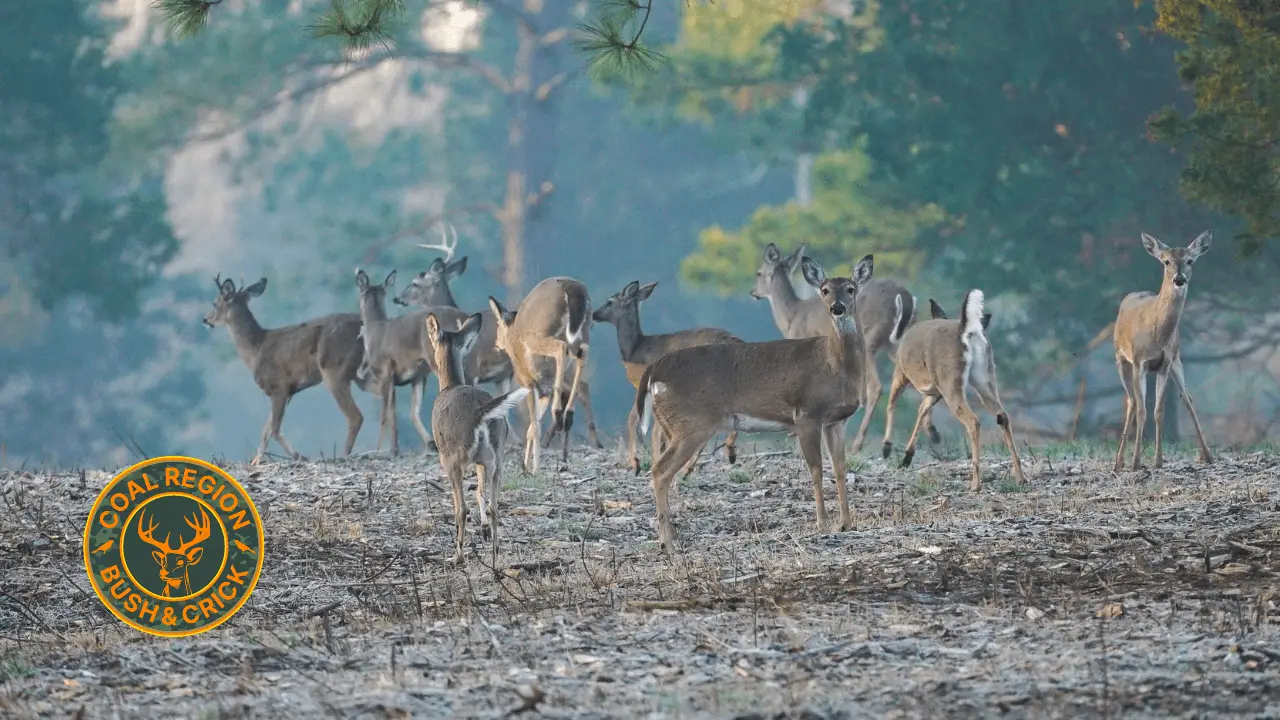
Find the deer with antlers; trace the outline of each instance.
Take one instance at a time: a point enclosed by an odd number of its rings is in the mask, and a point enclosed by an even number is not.
[[[211,537],[211,521],[206,510],[201,508],[201,517],[183,518],[185,523],[196,533],[191,539],[184,541],[179,534],[179,545],[176,549],[169,544],[171,534],[167,533],[163,541],[155,540],[154,533],[158,526],[153,515],[147,518],[150,522],[143,527],[144,515],[139,512],[138,531],[139,538],[157,549],[152,552],[152,557],[159,567],[159,576],[164,586],[160,596],[168,598],[174,596],[174,592],[182,587],[183,596],[192,594],[189,574],[190,568],[198,564],[203,556],[203,548],[198,546]]]
[[[650,418],[661,424],[669,444],[652,466],[660,544],[664,550],[672,551],[675,537],[669,506],[669,491],[676,472],[721,428],[752,432],[795,431],[812,481],[818,528],[825,531],[828,521],[822,487],[822,447],[824,442],[833,464],[840,510],[840,528],[847,529],[853,525],[846,490],[845,427],[865,398],[865,344],[858,327],[856,308],[859,286],[871,279],[874,258],[868,254],[856,264],[851,278],[827,278],[821,267],[807,257],[800,260],[804,278],[817,291],[827,311],[827,329],[821,336],[751,343],[721,343],[696,346],[673,351],[648,367],[640,379],[635,405],[646,431]]]
[[[649,298],[658,283],[654,282],[641,286],[638,281],[632,281],[621,290],[608,298],[593,314],[594,321],[609,323],[616,326],[619,349],[627,379],[636,388],[646,367],[668,353],[681,348],[714,343],[743,343],[741,339],[724,330],[716,328],[697,328],[656,335],[646,335],[640,327],[640,304]],[[635,474],[641,473],[637,448],[636,426],[640,417],[633,407],[629,413],[627,431],[630,462]],[[736,431],[730,431],[725,441],[725,449],[730,465],[736,462]],[[660,426],[654,424],[651,452],[655,458],[660,450]]]
[[[467,256],[453,260],[458,244],[457,234],[450,225],[451,239],[441,231],[441,241],[436,244],[419,244],[422,248],[442,251],[446,256],[432,261],[428,269],[417,274],[393,300],[396,304],[407,307],[425,309],[436,307],[458,307],[449,283],[466,271]],[[497,325],[491,322],[483,324],[475,346],[467,360],[466,375],[468,384],[496,383],[501,392],[508,392],[512,387],[513,369],[508,354],[496,345]],[[598,448],[602,447],[594,417],[588,380],[584,377],[580,380],[576,401],[584,416],[588,442]],[[536,357],[534,362],[542,376],[549,381],[554,369],[554,362],[550,358]],[[567,397],[568,389],[562,387],[562,396]]]
[[[350,454],[364,419],[352,396],[351,383],[367,391],[369,382],[357,376],[365,355],[360,339],[361,320],[358,314],[333,314],[290,326],[268,329],[259,324],[249,307],[250,300],[265,293],[268,279],[264,278],[249,286],[237,288],[231,279],[221,280],[220,274],[213,279],[218,290],[211,310],[202,320],[207,327],[226,326],[242,361],[251,370],[255,382],[271,401],[271,408],[252,464],[259,464],[264,458],[269,439],[274,438],[293,460],[305,460],[283,437],[281,428],[287,404],[295,394],[322,382],[333,396],[348,423],[343,455]]]
[[[863,404],[864,413],[853,442],[853,452],[859,452],[864,444],[873,412],[883,393],[883,386],[876,368],[876,358],[882,351],[892,355],[905,330],[916,320],[916,298],[901,285],[889,279],[877,278],[860,287],[860,296],[856,308],[858,324],[866,345],[867,361],[865,371],[867,394]],[[820,297],[800,299],[791,283],[790,277],[808,247],[805,242],[784,259],[775,243],[769,243],[765,248],[763,261],[757,270],[751,296],[756,299],[766,299],[770,304],[775,323],[785,338],[793,339],[824,335],[829,324],[827,309]]]
[[[1148,372],[1156,373],[1155,396],[1155,449],[1154,468],[1162,465],[1162,434],[1165,396],[1168,380],[1172,378],[1193,423],[1200,449],[1198,459],[1202,463],[1212,463],[1212,458],[1204,438],[1192,397],[1187,388],[1180,353],[1179,325],[1194,264],[1212,245],[1212,231],[1204,231],[1185,248],[1171,248],[1147,233],[1141,234],[1144,250],[1163,264],[1163,282],[1158,293],[1143,291],[1128,293],[1121,302],[1113,333],[1117,369],[1125,392],[1124,422],[1114,468],[1117,473],[1122,469],[1125,444],[1131,428],[1134,436],[1131,469],[1139,469],[1146,416],[1145,377]]]

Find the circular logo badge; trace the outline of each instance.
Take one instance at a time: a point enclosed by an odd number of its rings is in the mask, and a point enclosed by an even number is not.
[[[263,563],[264,535],[257,509],[242,486],[225,471],[198,459],[168,455],[138,463],[117,474],[100,493],[91,510],[84,532],[84,565],[96,594],[117,618],[140,631],[160,636],[181,637],[207,631],[228,620],[241,608],[256,586]]]

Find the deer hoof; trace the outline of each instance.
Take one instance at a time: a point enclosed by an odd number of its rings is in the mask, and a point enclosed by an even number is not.
[[[736,446],[731,445],[727,445],[725,448],[728,460],[731,465],[736,464],[737,456],[736,450]]]
[[[912,462],[914,455],[914,448],[905,451],[903,458],[900,465],[901,468],[905,468],[910,466]]]
[[[570,431],[573,425],[574,417],[574,410],[566,410],[563,414],[560,429],[566,433]]]
[[[891,456],[892,448],[893,446],[891,441],[885,441],[882,446],[882,458],[886,460]]]
[[[429,453],[438,453],[439,452],[437,443],[433,440],[429,440],[426,445],[426,448]]]
[[[1207,453],[1201,452],[1198,458],[1198,462],[1202,464],[1211,464],[1214,462],[1212,457]]]

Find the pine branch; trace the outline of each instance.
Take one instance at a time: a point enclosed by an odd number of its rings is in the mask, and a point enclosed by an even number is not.
[[[158,8],[161,12],[169,29],[179,38],[191,37],[198,33],[206,24],[211,6],[219,4],[224,0],[155,0],[153,6]]]
[[[588,68],[600,74],[622,73],[627,74],[637,71],[651,71],[655,63],[665,59],[662,54],[641,44],[640,40],[644,32],[651,14],[654,0],[642,3],[637,0],[600,0],[596,20],[582,23],[577,27],[585,36],[574,41],[575,48],[589,56]]]
[[[405,0],[331,0],[330,9],[324,13],[308,28],[315,37],[335,37],[341,39],[346,50],[352,52],[365,52],[374,44],[380,44],[390,51],[391,33],[395,21],[405,13]],[[355,7],[348,8],[348,2]]]

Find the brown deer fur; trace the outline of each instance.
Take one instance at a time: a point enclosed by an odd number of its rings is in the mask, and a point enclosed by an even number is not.
[[[897,360],[889,394],[883,452],[888,457],[892,449],[891,434],[896,402],[907,386],[913,386],[922,396],[915,425],[904,452],[902,467],[909,466],[913,458],[919,433],[930,411],[939,400],[944,400],[952,413],[966,428],[971,449],[971,477],[970,490],[975,492],[981,489],[979,419],[969,405],[967,395],[970,387],[976,392],[981,403],[995,416],[1011,455],[1013,475],[1020,485],[1026,482],[1012,433],[1011,423],[999,399],[994,354],[983,331],[990,318],[983,315],[983,292],[974,288],[966,294],[959,320],[935,319],[919,322],[907,330],[898,346]]]
[[[671,551],[675,537],[669,505],[669,490],[675,474],[719,429],[795,432],[811,477],[815,498],[817,523],[821,529],[828,525],[822,490],[822,447],[825,442],[834,466],[842,530],[852,526],[846,490],[844,433],[848,420],[861,405],[865,394],[865,346],[855,318],[858,288],[872,276],[873,258],[869,254],[854,267],[853,278],[826,278],[822,269],[808,257],[800,260],[805,281],[817,289],[827,310],[827,330],[821,336],[756,343],[725,343],[695,346],[671,352],[648,367],[640,380],[635,403],[647,429],[650,414],[661,425],[670,442],[652,466],[660,542],[663,548]]]
[[[1122,300],[1113,333],[1117,367],[1125,393],[1125,413],[1120,442],[1115,461],[1115,472],[1122,470],[1125,445],[1131,427],[1134,436],[1131,469],[1139,468],[1146,415],[1145,394],[1145,374],[1156,372],[1155,399],[1155,468],[1162,465],[1162,434],[1165,392],[1168,380],[1172,378],[1192,420],[1200,450],[1198,460],[1203,463],[1212,463],[1212,458],[1204,438],[1192,397],[1187,388],[1180,353],[1179,323],[1184,307],[1193,264],[1212,245],[1212,232],[1206,231],[1184,248],[1171,248],[1149,234],[1142,233],[1143,248],[1164,266],[1163,281],[1159,293],[1144,291],[1130,293]]]
[[[425,323],[426,309],[391,318],[386,314],[386,296],[395,283],[396,271],[391,271],[382,284],[373,285],[364,271],[358,269],[356,274],[361,314],[366,361],[382,404],[379,444],[381,448],[382,430],[389,432],[391,455],[398,455],[398,430],[397,425],[395,387],[411,384],[411,407],[410,418],[424,445],[424,450],[431,450],[435,445],[421,419],[421,406],[426,383],[434,367],[434,352],[427,334]],[[454,308],[432,308],[441,322],[452,329],[458,327],[468,315]]]
[[[891,355],[906,328],[916,320],[916,299],[903,286],[891,280],[876,278],[861,287],[856,310],[859,327],[864,339],[868,360],[866,369],[867,395],[864,401],[864,414],[854,439],[853,452],[859,452],[863,446],[873,412],[883,393],[883,387],[875,363],[876,356],[883,351]],[[785,338],[793,339],[816,336],[825,333],[829,323],[825,306],[819,297],[800,299],[791,283],[790,276],[807,247],[804,243],[784,259],[775,244],[771,243],[765,249],[763,261],[757,270],[751,296],[769,301],[775,323]]]
[[[267,284],[266,278],[238,290],[232,280],[214,280],[219,290],[211,311],[202,320],[207,327],[226,326],[241,359],[253,374],[255,382],[271,401],[270,414],[261,434],[260,443],[252,462],[257,465],[264,457],[269,438],[274,438],[293,459],[300,460],[304,457],[294,450],[280,432],[287,404],[295,394],[322,382],[333,396],[347,422],[347,434],[343,449],[343,456],[350,454],[364,419],[352,396],[351,383],[367,390],[367,385],[355,377],[363,360],[363,347],[359,339],[361,322],[358,314],[335,314],[280,328],[265,329],[257,321],[249,307],[250,300],[263,294]]]
[[[641,328],[639,304],[648,299],[656,287],[656,282],[641,286],[638,281],[633,281],[609,298],[593,313],[593,321],[610,323],[616,326],[620,354],[628,381],[636,388],[645,368],[669,352],[686,347],[716,343],[743,343],[741,339],[720,328],[697,328],[656,335],[646,335]],[[637,452],[636,429],[639,417],[633,407],[629,413],[627,429],[629,458],[635,473],[640,474],[640,464]],[[730,464],[736,463],[736,431],[731,431],[725,441],[725,448]],[[651,454],[656,458],[660,445],[660,425],[654,424]]]
[[[555,364],[550,391],[553,422],[547,433],[545,443],[557,432],[563,432],[562,464],[567,464],[569,433],[573,420],[573,404],[588,357],[591,322],[591,304],[587,289],[581,282],[567,277],[552,277],[539,282],[530,292],[515,312],[510,311],[491,295],[489,302],[498,327],[497,346],[506,351],[511,360],[517,385],[534,390],[544,385],[538,357],[551,358]],[[530,423],[526,433],[524,465],[527,472],[536,472],[538,465],[537,430],[547,406],[536,391],[528,396]],[[565,366],[571,356],[574,361],[574,375],[568,387],[567,398],[563,398]]]
[[[454,562],[462,562],[466,514],[463,479],[466,466],[474,464],[477,475],[476,498],[483,528],[487,530],[491,543],[493,561],[496,567],[498,548],[497,524],[498,502],[503,477],[502,462],[509,429],[506,413],[530,392],[524,386],[495,397],[476,386],[466,384],[463,370],[481,332],[484,317],[478,313],[471,316],[454,332],[444,330],[434,312],[426,315],[426,331],[432,346],[441,389],[433,406],[431,419],[442,467],[449,479],[453,497],[456,531]]]

